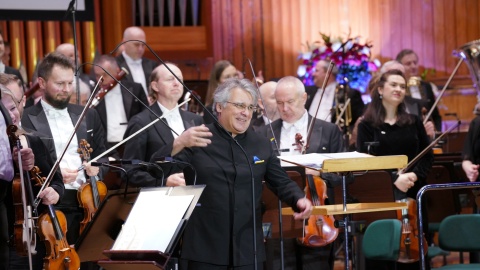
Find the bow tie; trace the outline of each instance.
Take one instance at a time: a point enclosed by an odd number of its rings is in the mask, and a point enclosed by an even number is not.
[[[69,117],[69,113],[68,113],[67,109],[58,110],[54,109],[47,109],[46,112],[47,116],[55,118],[68,117]]]

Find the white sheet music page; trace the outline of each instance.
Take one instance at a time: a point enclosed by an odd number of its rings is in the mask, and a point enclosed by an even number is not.
[[[193,195],[177,196],[168,196],[162,191],[141,191],[123,227],[111,250],[154,250],[164,252],[168,246],[178,226],[194,197]]]
[[[316,170],[322,170],[323,162],[328,159],[340,159],[355,158],[359,158],[374,157],[371,155],[354,151],[352,152],[330,153],[325,153],[321,154],[317,153],[313,153],[301,155],[279,156],[278,157],[281,161],[281,166],[284,167],[292,166],[292,164],[301,166],[309,168]]]

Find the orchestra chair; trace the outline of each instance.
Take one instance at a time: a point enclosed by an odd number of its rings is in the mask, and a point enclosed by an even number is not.
[[[402,225],[400,220],[396,219],[384,219],[371,222],[367,227],[363,236],[362,249],[364,257],[371,260],[391,261],[392,264],[396,270],[396,262],[399,256],[401,236]]]
[[[439,243],[440,248],[447,251],[460,252],[480,252],[480,235],[477,230],[480,226],[480,214],[460,214],[458,215],[453,215],[445,218],[440,224],[438,235]],[[446,270],[447,269],[480,269],[480,263],[472,264],[466,264],[461,261],[459,264],[454,264],[446,265],[436,269]]]

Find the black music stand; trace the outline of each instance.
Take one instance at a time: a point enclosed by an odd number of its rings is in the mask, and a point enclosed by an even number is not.
[[[126,220],[132,209],[138,195],[138,190],[126,193],[120,192],[107,197],[92,221],[87,227],[77,243],[78,253],[82,261],[97,261],[97,264],[106,269],[112,269],[116,270],[127,269],[156,269],[165,269],[173,251],[181,236],[188,220],[196,205],[206,185],[195,185],[197,186],[143,188],[141,192],[161,192],[170,196],[174,196],[193,195],[194,196],[181,221],[169,243],[167,249],[163,252],[152,250],[110,250],[121,230],[123,224]]]

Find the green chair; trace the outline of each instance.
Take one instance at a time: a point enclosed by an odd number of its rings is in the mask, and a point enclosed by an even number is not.
[[[454,215],[447,217],[441,222],[438,234],[439,247],[445,251],[468,252],[480,251],[480,235],[479,231],[480,225],[480,214],[460,214],[458,215]],[[472,264],[461,264],[450,264],[436,269],[480,269],[480,263]]]
[[[368,226],[364,234],[362,245],[362,248],[365,258],[373,260],[381,260],[394,262],[398,259],[400,247],[401,233],[401,222],[396,219],[385,219],[374,221]]]

